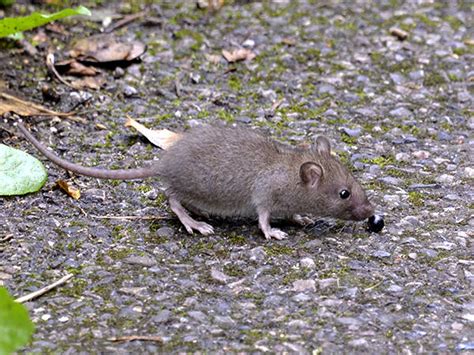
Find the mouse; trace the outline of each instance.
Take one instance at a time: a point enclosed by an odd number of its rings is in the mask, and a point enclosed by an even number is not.
[[[170,208],[176,215],[188,233],[198,232],[204,235],[214,234],[214,228],[208,223],[194,219],[188,211],[205,216],[253,218],[257,220],[260,229],[266,239],[282,240],[288,237],[287,233],[271,226],[271,219],[275,218],[291,220],[303,225],[313,221],[307,216],[320,217],[331,217],[344,220],[361,221],[374,215],[374,208],[361,185],[332,152],[329,140],[323,136],[317,137],[313,144],[306,147],[294,147],[274,140],[248,128],[233,127],[199,126],[186,131],[179,140],[161,154],[160,158],[147,167],[113,170],[82,166],[62,159],[39,142],[22,124],[18,123],[18,127],[23,134],[39,151],[56,165],[73,173],[103,179],[116,179],[123,180],[155,177],[161,180]]]

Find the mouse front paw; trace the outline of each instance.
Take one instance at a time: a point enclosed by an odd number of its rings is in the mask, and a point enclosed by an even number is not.
[[[287,238],[288,237],[287,233],[284,232],[278,229],[273,228],[264,234],[266,239],[271,239],[282,240]]]
[[[212,226],[204,222],[198,222],[193,228],[203,235],[207,235],[214,234],[214,230]]]

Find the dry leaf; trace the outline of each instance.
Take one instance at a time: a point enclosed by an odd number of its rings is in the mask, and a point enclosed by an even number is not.
[[[294,38],[286,37],[287,38],[283,38],[281,42],[286,45],[290,46],[294,46],[296,44],[296,40]]]
[[[100,70],[93,67],[89,67],[84,65],[80,63],[74,59],[68,59],[70,60],[65,60],[54,64],[57,70],[61,72],[69,75],[84,76],[94,76],[100,73]]]
[[[108,62],[127,61],[132,61],[140,57],[146,50],[146,45],[138,41],[128,42],[121,42],[113,36],[107,35],[98,36],[82,39],[75,43],[74,48],[68,53],[72,58],[76,58],[81,61],[96,62],[104,63]]]
[[[96,76],[94,77],[88,76],[81,79],[79,79],[75,80],[70,83],[73,88],[78,89],[78,90],[87,88],[91,89],[96,90],[100,89],[105,82],[105,78],[101,76]]]
[[[237,49],[230,52],[226,50],[222,50],[222,54],[226,60],[230,63],[246,60],[251,60],[255,58],[256,54],[248,49],[242,48],[241,49]]]
[[[207,61],[213,64],[218,64],[220,62],[221,58],[221,56],[213,54],[205,54]]]
[[[59,186],[59,188],[65,192],[71,197],[77,200],[78,199],[80,198],[81,194],[80,195],[80,190],[72,186],[71,185],[71,184],[64,180],[59,180],[55,183]]]
[[[143,135],[153,144],[164,150],[168,149],[170,147],[177,141],[181,138],[181,135],[166,129],[156,130],[152,130],[139,123],[133,119],[127,116],[127,120],[124,127],[133,127]]]
[[[408,32],[405,31],[399,28],[393,27],[391,28],[390,29],[390,34],[395,37],[397,38],[401,41],[406,40],[408,36]]]
[[[80,117],[76,116],[66,113],[62,113],[47,109],[46,107],[34,103],[29,101],[25,101],[14,96],[4,92],[0,92],[0,116],[6,113],[11,112],[15,113],[20,116],[49,116],[66,117],[72,120],[79,122],[86,123],[86,120]]]

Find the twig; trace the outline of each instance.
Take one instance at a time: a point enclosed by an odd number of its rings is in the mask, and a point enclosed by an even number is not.
[[[151,341],[158,342],[162,343],[163,341],[162,337],[158,336],[135,335],[134,335],[130,336],[128,336],[114,337],[108,338],[109,341],[114,342],[123,342],[139,340],[146,341]]]
[[[1,238],[0,241],[1,242],[3,243],[8,241],[12,239],[13,238],[13,234],[8,234],[10,235],[7,235]]]
[[[143,11],[138,13],[126,16],[114,24],[112,24],[104,30],[104,33],[110,33],[115,30],[128,24],[144,16],[145,12]]]
[[[365,289],[364,288],[364,292],[366,292],[376,288],[384,282],[386,280],[381,280],[381,281]]]
[[[66,283],[67,281],[73,277],[73,274],[68,274],[59,280],[41,289],[21,297],[17,298],[15,301],[19,303],[23,303],[31,300],[40,296],[61,285]]]
[[[115,219],[134,220],[152,220],[156,219],[157,220],[168,219],[171,217],[159,216],[103,216],[89,215],[93,218],[100,219]]]
[[[76,89],[73,85],[67,82],[57,71],[54,64],[55,62],[55,58],[53,53],[49,53],[46,58],[46,63],[47,67],[51,73],[55,75],[58,80],[65,85],[73,89]]]

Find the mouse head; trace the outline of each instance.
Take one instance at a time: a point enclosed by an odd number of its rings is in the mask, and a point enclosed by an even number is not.
[[[329,216],[341,219],[358,221],[368,218],[374,214],[374,209],[361,186],[350,173],[331,153],[331,148],[328,139],[324,137],[318,137],[315,144],[310,149],[313,159],[308,156],[309,160],[303,163],[300,167],[299,173],[301,182],[300,184],[305,190],[306,206],[311,206],[308,213],[311,213],[311,208],[315,214]]]

